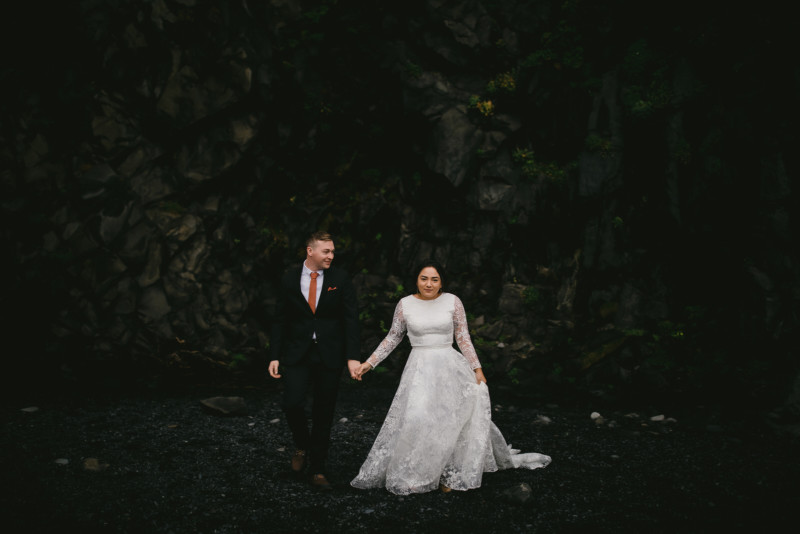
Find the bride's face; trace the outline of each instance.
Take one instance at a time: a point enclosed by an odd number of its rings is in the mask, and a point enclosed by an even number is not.
[[[418,292],[421,299],[428,300],[437,298],[442,288],[442,284],[440,276],[437,270],[432,267],[426,267],[418,273],[417,284]]]

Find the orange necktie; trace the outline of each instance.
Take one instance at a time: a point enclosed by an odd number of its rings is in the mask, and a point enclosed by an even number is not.
[[[317,280],[316,280],[319,275],[320,274],[316,272],[310,273],[311,279],[309,290],[308,298],[308,302],[312,313],[315,313],[316,303],[316,294]]]

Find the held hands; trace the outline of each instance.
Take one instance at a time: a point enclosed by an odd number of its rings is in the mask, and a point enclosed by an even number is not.
[[[360,367],[360,362],[357,360],[351,360],[353,359],[347,361],[348,372],[350,373],[350,377],[355,380],[361,380],[360,374],[357,372]]]
[[[368,362],[364,362],[357,367],[353,378],[360,381],[365,373],[369,371],[373,368]]]
[[[488,385],[485,377],[481,368],[478,368],[474,370],[476,379],[478,384],[483,383]]]
[[[369,371],[372,367],[368,364],[362,364],[357,360],[348,360],[347,365],[351,378],[360,381],[364,372],[363,367],[367,365]],[[272,378],[281,378],[281,374],[279,374],[279,360],[272,360],[269,364],[268,370],[269,374]]]

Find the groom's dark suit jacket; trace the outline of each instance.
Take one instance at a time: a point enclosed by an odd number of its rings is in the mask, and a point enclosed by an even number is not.
[[[312,344],[315,332],[319,354],[325,366],[333,369],[344,365],[348,359],[360,360],[360,335],[357,310],[357,300],[355,290],[347,274],[332,267],[324,271],[322,291],[313,314],[300,288],[302,265],[286,272],[279,283],[276,311],[272,327],[270,345],[270,360],[279,360],[281,365],[290,366],[300,363]]]

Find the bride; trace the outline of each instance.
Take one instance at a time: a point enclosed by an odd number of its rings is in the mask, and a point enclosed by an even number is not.
[[[364,463],[351,485],[360,489],[383,487],[396,494],[422,493],[440,488],[444,491],[480,488],[483,473],[512,467],[539,468],[550,464],[551,457],[536,453],[521,454],[509,446],[491,419],[491,406],[486,379],[470,339],[465,311],[459,297],[442,291],[444,270],[437,262],[427,261],[417,269],[417,293],[404,298],[397,304],[389,334],[356,372],[358,379],[388,356],[407,332],[412,348],[396,393],[383,425]],[[461,353],[452,347],[454,336]]]

